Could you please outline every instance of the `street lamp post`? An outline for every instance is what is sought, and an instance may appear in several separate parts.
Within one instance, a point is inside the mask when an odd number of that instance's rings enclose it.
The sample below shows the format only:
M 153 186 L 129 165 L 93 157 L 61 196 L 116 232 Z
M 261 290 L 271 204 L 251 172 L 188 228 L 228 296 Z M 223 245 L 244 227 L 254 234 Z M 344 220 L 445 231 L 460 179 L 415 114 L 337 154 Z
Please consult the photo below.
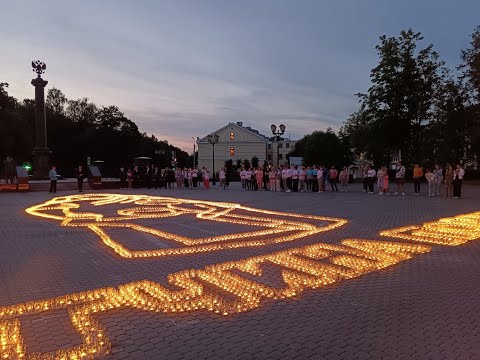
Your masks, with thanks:
M 280 136 L 284 134 L 286 129 L 286 126 L 282 124 L 280 125 L 278 131 L 276 125 L 272 124 L 271 127 L 272 134 L 275 135 L 275 140 L 277 143 L 277 168 L 278 170 L 279 162 L 279 146 Z
M 208 142 L 212 144 L 212 185 L 215 185 L 215 171 L 214 162 L 215 150 L 214 152 L 215 145 L 219 140 L 219 135 L 216 134 L 212 135 L 212 134 L 207 137 Z
M 193 148 L 193 169 L 196 165 L 196 160 L 195 156 L 196 157 L 195 153 L 196 149 L 196 144 L 195 139 L 193 136 L 192 139 L 194 141 Z

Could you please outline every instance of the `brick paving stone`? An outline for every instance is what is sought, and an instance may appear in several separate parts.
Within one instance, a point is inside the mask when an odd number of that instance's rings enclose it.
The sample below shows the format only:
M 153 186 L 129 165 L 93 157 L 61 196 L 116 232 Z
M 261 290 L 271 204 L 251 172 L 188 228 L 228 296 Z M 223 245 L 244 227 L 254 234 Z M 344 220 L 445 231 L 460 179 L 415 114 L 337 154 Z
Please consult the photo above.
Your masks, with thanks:
M 310 290 L 296 299 L 272 300 L 251 311 L 226 317 L 206 312 L 164 315 L 129 309 L 122 309 L 96 315 L 96 319 L 104 326 L 112 344 L 112 353 L 104 359 L 275 359 L 446 359 L 480 359 L 480 308 L 478 284 L 480 239 L 457 247 L 436 247 L 430 252 L 386 269 L 316 290 Z M 334 231 L 287 243 L 254 248 L 181 257 L 135 261 L 121 259 L 103 246 L 95 235 L 79 228 L 61 227 L 57 222 L 33 217 L 24 212 L 24 208 L 50 199 L 49 195 L 41 192 L 0 194 L 0 306 L 8 305 L 147 279 L 164 283 L 168 274 L 189 268 L 200 269 L 209 264 L 244 258 L 322 241 L 335 244 L 348 237 L 389 240 L 378 236 L 380 230 L 425 222 L 462 213 L 479 211 L 480 187 L 465 185 L 463 198 L 457 201 L 423 196 L 390 197 L 368 196 L 360 191 L 360 185 L 352 184 L 350 193 L 294 194 L 259 192 L 241 192 L 234 186 L 230 191 L 135 190 L 136 193 L 217 201 L 239 202 L 252 207 L 345 218 L 348 224 Z M 53 351 L 66 346 L 79 345 L 80 339 L 65 313 L 57 317 L 45 319 L 33 316 L 23 323 L 21 329 L 28 351 Z M 169 228 L 185 232 L 185 236 L 193 236 L 199 232 L 227 233 L 236 227 L 227 223 L 196 223 L 193 218 L 169 219 Z M 278 268 L 265 266 L 265 279 L 279 281 Z M 146 237 L 137 244 L 144 247 L 150 240 Z M 126 244 L 135 245 L 134 239 L 125 237 Z

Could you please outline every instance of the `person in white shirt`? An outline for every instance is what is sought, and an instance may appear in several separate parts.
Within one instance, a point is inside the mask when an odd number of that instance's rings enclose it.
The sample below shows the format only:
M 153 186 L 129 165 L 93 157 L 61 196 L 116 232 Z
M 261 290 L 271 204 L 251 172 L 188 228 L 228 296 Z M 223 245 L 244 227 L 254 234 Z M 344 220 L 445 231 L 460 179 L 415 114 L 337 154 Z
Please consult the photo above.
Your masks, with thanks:
M 286 181 L 287 187 L 287 192 L 291 192 L 292 188 L 292 178 L 293 172 L 292 168 L 288 167 L 287 168 L 287 177 Z
M 305 167 L 302 167 L 299 171 L 299 190 L 300 192 L 304 192 L 305 191 L 306 175 L 307 174 L 306 171 Z
M 291 171 L 292 186 L 291 187 L 293 192 L 298 192 L 299 179 L 299 175 L 298 166 L 295 166 Z
M 225 190 L 226 186 L 226 177 L 225 168 L 222 168 L 219 173 L 220 186 L 220 190 Z
M 425 173 L 425 177 L 428 183 L 429 197 L 431 197 L 435 196 L 435 176 L 433 172 L 431 172 L 429 168 L 427 168 Z
M 205 167 L 202 167 L 202 169 L 199 169 L 198 172 L 198 181 L 199 187 L 202 187 L 204 183 L 204 177 Z
M 240 172 L 241 186 L 241 190 L 246 190 L 246 171 L 244 167 L 243 166 Z
M 289 191 L 288 184 L 287 180 L 288 176 L 289 169 L 285 166 L 284 166 L 281 172 L 282 176 L 283 191 L 287 192 Z
M 461 196 L 461 189 L 463 181 L 463 178 L 465 174 L 465 171 L 459 163 L 457 167 L 454 172 L 453 185 L 453 198 L 460 198 Z
M 198 174 L 198 169 L 195 167 L 192 171 L 192 180 L 193 188 L 197 188 Z
M 248 190 L 252 190 L 252 182 L 251 180 L 253 171 L 250 167 L 245 173 L 245 179 L 246 189 Z

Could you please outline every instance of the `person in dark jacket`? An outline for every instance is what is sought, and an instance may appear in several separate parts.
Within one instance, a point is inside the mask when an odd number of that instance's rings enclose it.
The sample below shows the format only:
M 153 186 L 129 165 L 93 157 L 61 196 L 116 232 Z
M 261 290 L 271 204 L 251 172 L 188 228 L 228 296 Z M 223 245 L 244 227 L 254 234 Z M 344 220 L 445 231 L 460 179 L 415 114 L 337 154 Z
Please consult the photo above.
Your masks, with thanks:
M 127 187 L 127 172 L 126 172 L 124 167 L 121 167 L 120 170 L 119 174 L 120 184 L 120 188 L 122 189 L 126 189 Z
M 152 168 L 148 165 L 147 164 L 144 177 L 145 181 L 145 184 L 148 189 L 150 189 L 152 185 L 153 172 Z
M 79 192 L 83 192 L 83 181 L 85 177 L 85 172 L 82 165 L 79 165 L 75 170 L 75 175 L 77 179 L 78 187 Z

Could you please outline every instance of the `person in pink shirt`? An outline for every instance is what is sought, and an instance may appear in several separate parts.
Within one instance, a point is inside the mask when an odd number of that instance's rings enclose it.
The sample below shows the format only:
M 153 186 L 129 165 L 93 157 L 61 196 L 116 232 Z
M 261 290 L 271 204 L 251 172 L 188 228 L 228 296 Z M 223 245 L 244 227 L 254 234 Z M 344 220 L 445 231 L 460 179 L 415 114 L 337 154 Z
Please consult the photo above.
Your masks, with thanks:
M 255 174 L 256 178 L 256 190 L 260 189 L 262 188 L 263 178 L 263 169 L 259 167 L 256 170 Z
M 390 195 L 389 188 L 389 176 L 388 169 L 385 169 L 385 172 L 383 182 L 383 191 L 385 195 Z
M 276 191 L 276 169 L 274 168 L 270 168 L 269 171 L 269 191 Z

